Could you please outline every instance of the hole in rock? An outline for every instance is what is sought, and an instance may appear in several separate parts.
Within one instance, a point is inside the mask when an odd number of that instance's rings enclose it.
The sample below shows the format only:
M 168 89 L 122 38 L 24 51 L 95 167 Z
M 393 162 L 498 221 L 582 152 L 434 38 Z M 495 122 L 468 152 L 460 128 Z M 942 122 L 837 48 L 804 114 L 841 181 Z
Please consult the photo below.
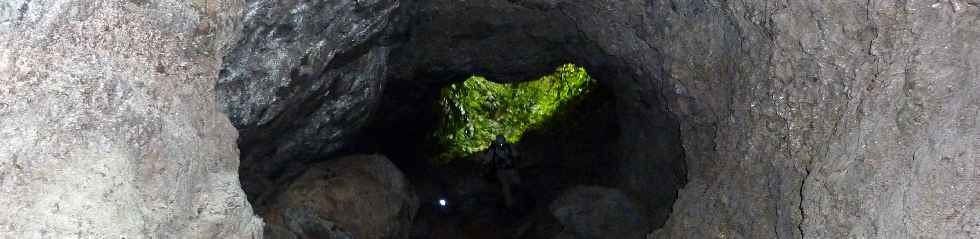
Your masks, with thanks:
M 633 35 L 611 31 L 618 26 L 590 8 L 605 9 L 606 4 L 587 2 L 557 5 L 536 1 L 359 1 L 351 7 L 362 10 L 346 15 L 330 1 L 315 1 L 288 12 L 289 4 L 255 5 L 243 31 L 247 34 L 225 60 L 217 88 L 219 100 L 239 134 L 241 184 L 256 213 L 264 217 L 266 237 L 335 238 L 350 232 L 355 238 L 388 238 L 408 235 L 413 238 L 553 238 L 596 231 L 604 235 L 585 238 L 640 238 L 666 222 L 679 188 L 687 182 L 686 162 L 677 121 L 664 100 L 666 70 L 657 68 L 658 54 L 640 54 L 644 44 L 634 44 Z M 543 75 L 552 75 L 568 61 L 585 68 L 592 79 L 583 94 L 566 101 L 550 99 L 545 107 L 533 108 L 518 85 L 531 85 Z M 502 134 L 520 154 L 513 163 L 521 182 L 513 187 L 513 206 L 507 207 L 499 177 L 474 158 L 483 153 L 496 134 Z M 457 91 L 468 85 L 493 89 L 494 94 L 473 94 Z M 560 87 L 541 87 L 536 89 L 553 98 Z M 448 103 L 443 96 L 454 93 L 463 101 Z M 471 75 L 486 76 L 484 80 L 469 79 Z M 392 180 L 403 174 L 407 180 Z
M 640 216 L 614 219 L 632 221 L 611 223 L 639 223 L 644 225 L 629 229 L 649 231 L 663 223 L 669 213 L 677 188 L 682 185 L 683 172 L 677 173 L 677 166 L 662 162 L 660 158 L 636 158 L 635 152 L 621 152 L 627 147 L 649 147 L 643 150 L 679 150 L 654 143 L 624 146 L 645 129 L 624 129 L 622 115 L 633 117 L 637 114 L 624 114 L 619 111 L 630 108 L 617 105 L 617 96 L 610 87 L 592 79 L 583 68 L 568 64 L 557 68 L 554 73 L 530 81 L 511 83 L 498 83 L 476 76 L 431 86 L 415 91 L 400 88 L 397 84 L 388 88 L 389 93 L 374 120 L 364 131 L 355 145 L 344 153 L 374 153 L 386 155 L 406 174 L 421 204 L 412 225 L 412 238 L 551 238 L 573 225 L 559 220 L 556 211 L 581 210 L 596 210 L 591 214 L 578 215 L 600 220 L 609 220 L 606 210 L 625 210 Z M 489 148 L 497 134 L 503 135 L 519 154 L 513 161 L 521 183 L 512 185 L 513 204 L 508 208 L 504 194 L 503 179 L 496 174 Z M 627 196 L 594 203 L 588 194 L 570 192 L 586 187 L 617 190 Z M 658 157 L 681 157 L 678 152 L 669 152 Z M 584 205 L 603 202 L 604 206 Z M 414 99 L 412 104 L 405 104 L 408 98 Z M 414 108 L 405 110 L 406 105 Z
M 676 123 L 655 96 L 632 88 L 633 71 L 599 64 L 592 73 L 574 65 L 561 65 L 552 73 L 523 81 L 495 82 L 493 78 L 461 77 L 459 73 L 435 72 L 387 82 L 383 95 L 361 129 L 348 131 L 349 137 L 341 139 L 342 147 L 328 154 L 301 154 L 290 161 L 268 161 L 286 158 L 292 146 L 288 136 L 316 123 L 317 110 L 303 107 L 346 105 L 343 99 L 323 98 L 291 105 L 268 124 L 241 129 L 240 145 L 243 157 L 240 173 L 243 185 L 256 212 L 265 219 L 268 239 L 279 235 L 336 236 L 344 234 L 408 234 L 413 238 L 552 238 L 557 235 L 591 230 L 629 237 L 646 234 L 662 225 L 668 217 L 678 189 L 684 185 L 686 178 L 684 156 Z M 487 152 L 498 133 L 519 153 L 512 159 L 516 177 L 503 177 Z M 321 126 L 343 131 L 346 121 Z M 336 143 L 336 141 L 303 142 L 310 145 Z M 373 228 L 391 228 L 391 231 L 375 232 Z M 395 175 L 405 175 L 407 180 L 395 180 Z M 398 226 L 385 226 L 393 221 L 401 221 Z

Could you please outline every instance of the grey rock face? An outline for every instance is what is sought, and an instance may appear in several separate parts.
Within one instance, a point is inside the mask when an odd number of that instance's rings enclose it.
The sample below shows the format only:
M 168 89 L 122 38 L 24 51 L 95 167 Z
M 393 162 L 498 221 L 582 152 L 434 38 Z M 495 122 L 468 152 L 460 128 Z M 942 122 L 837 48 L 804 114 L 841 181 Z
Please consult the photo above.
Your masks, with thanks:
M 672 238 L 734 237 L 739 238 L 972 238 L 980 236 L 978 162 L 979 138 L 978 49 L 980 8 L 965 1 L 920 2 L 869 1 L 865 2 L 776 2 L 760 1 L 683 3 L 660 1 L 651 7 L 654 37 L 649 42 L 664 52 L 664 78 L 670 81 L 669 87 L 661 89 L 673 113 L 681 119 L 691 181 L 682 192 L 669 223 L 659 235 Z
M 244 37 L 227 57 L 218 85 L 218 96 L 222 107 L 241 134 L 243 184 L 247 193 L 253 198 L 265 194 L 281 175 L 290 167 L 301 168 L 297 163 L 326 156 L 338 149 L 368 118 L 381 94 L 388 52 L 379 39 L 380 34 L 390 22 L 389 14 L 400 5 L 395 0 L 352 1 L 293 0 L 289 1 L 249 0 L 247 13 L 244 18 Z
M 547 11 L 531 8 L 537 4 L 524 5 L 505 0 L 469 1 L 434 0 L 409 2 L 405 11 L 407 20 L 402 30 L 406 36 L 403 45 L 393 53 L 391 78 L 415 81 L 442 81 L 462 80 L 474 74 L 482 75 L 495 81 L 512 82 L 530 80 L 553 71 L 558 66 L 567 62 L 570 49 L 565 49 L 559 44 L 580 42 L 581 37 L 575 29 L 568 27 L 572 20 L 562 17 L 559 11 Z
M 27 1 L 0 2 L 0 238 L 261 238 L 262 222 L 254 215 L 239 185 L 237 174 L 238 154 L 235 145 L 236 132 L 225 116 L 216 111 L 214 86 L 222 58 L 239 36 L 243 2 L 230 0 L 202 1 L 142 0 L 137 1 Z
M 594 239 L 617 238 L 628 239 L 632 238 L 636 239 L 643 238 L 651 226 L 644 210 L 634 203 L 632 199 L 621 191 L 616 189 L 593 186 L 579 186 L 566 191 L 550 205 L 551 213 L 565 226 L 559 237 L 569 238 Z
M 410 234 L 410 228 L 420 202 L 402 172 L 383 156 L 377 155 L 359 155 L 341 158 L 313 165 L 286 190 L 264 213 L 270 226 L 285 228 L 297 238 L 360 238 L 372 239 L 407 238 Z

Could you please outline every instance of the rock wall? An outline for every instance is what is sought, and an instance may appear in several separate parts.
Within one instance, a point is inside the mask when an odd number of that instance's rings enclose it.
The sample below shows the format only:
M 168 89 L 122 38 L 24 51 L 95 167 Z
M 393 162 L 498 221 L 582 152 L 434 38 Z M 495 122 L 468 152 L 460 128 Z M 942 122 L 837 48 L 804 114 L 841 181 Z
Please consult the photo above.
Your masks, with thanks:
M 669 210 L 676 197 L 670 220 L 652 238 L 833 238 L 846 237 L 905 238 L 919 237 L 970 238 L 980 234 L 980 197 L 977 192 L 980 155 L 978 85 L 978 4 L 977 0 L 907 1 L 715 1 L 632 0 L 622 1 L 516 0 L 462 1 L 436 0 L 432 1 L 368 1 L 362 8 L 359 2 L 342 2 L 330 7 L 297 1 L 283 3 L 280 10 L 268 11 L 267 2 L 252 0 L 246 24 L 253 37 L 240 44 L 241 52 L 261 52 L 255 57 L 240 55 L 241 63 L 225 65 L 223 103 L 241 132 L 246 164 L 251 161 L 274 166 L 257 172 L 273 179 L 285 161 L 326 156 L 347 142 L 366 118 L 382 117 L 383 129 L 409 128 L 418 120 L 431 89 L 478 72 L 500 82 L 530 79 L 565 61 L 580 64 L 614 93 L 620 129 L 617 180 L 625 192 L 642 196 L 642 202 Z M 310 6 L 330 11 L 316 16 L 334 20 L 311 24 Z M 332 54 L 338 52 L 374 52 L 390 49 L 386 57 L 358 58 L 372 54 Z M 371 94 L 377 85 L 386 86 L 383 98 Z M 362 106 L 376 107 L 373 114 L 350 110 Z M 322 43 L 322 39 L 344 39 L 352 44 Z M 349 67 L 345 74 L 334 69 L 332 63 Z M 330 80 L 344 75 L 364 80 Z M 379 82 L 382 77 L 388 82 L 352 84 L 342 82 Z M 344 86 L 334 91 L 327 82 Z
M 0 238 L 262 238 L 262 222 L 254 215 L 237 181 L 238 152 L 235 146 L 236 132 L 225 116 L 216 110 L 214 86 L 222 58 L 239 36 L 244 4 L 234 0 L 202 1 L 153 0 L 110 1 L 106 0 L 55 0 L 47 1 L 14 0 L 0 2 Z
M 242 136 L 239 144 L 242 151 L 242 179 L 247 193 L 254 200 L 270 191 L 282 175 L 300 174 L 303 163 L 329 155 L 345 145 L 367 120 L 381 96 L 388 53 L 382 34 L 392 20 L 389 15 L 400 5 L 396 0 L 353 1 L 292 0 L 288 1 L 247 0 L 248 10 L 244 17 L 244 37 L 227 57 L 217 86 L 220 105 Z
M 977 87 L 980 27 L 980 12 L 975 1 L 953 1 L 930 2 L 918 1 L 828 1 L 696 1 L 692 2 L 656 1 L 649 6 L 653 36 L 648 42 L 663 52 L 662 79 L 670 82 L 662 90 L 671 110 L 680 119 L 688 163 L 689 182 L 678 199 L 669 223 L 658 235 L 675 238 L 973 238 L 980 235 L 980 197 L 978 193 L 980 151 L 980 94 Z

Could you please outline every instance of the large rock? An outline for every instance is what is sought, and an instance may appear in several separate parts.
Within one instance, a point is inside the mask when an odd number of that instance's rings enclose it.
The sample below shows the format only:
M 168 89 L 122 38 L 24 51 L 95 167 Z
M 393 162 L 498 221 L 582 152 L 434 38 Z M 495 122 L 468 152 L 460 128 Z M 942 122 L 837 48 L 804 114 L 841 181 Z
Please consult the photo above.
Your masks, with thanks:
M 551 212 L 564 227 L 558 238 L 579 239 L 639 239 L 644 237 L 651 227 L 648 217 L 644 210 L 634 202 L 634 200 L 621 191 L 617 189 L 594 186 L 578 186 L 567 190 L 550 205 Z
M 380 99 L 388 54 L 382 34 L 392 20 L 389 16 L 400 4 L 394 0 L 355 1 L 291 0 L 247 0 L 248 10 L 244 18 L 244 37 L 227 57 L 217 88 L 222 110 L 227 113 L 242 136 L 239 145 L 242 151 L 242 180 L 250 199 L 272 194 L 281 176 L 294 174 L 305 162 L 331 155 L 346 143 L 366 121 Z
M 375 155 L 361 155 L 344 157 L 313 165 L 288 188 L 264 214 L 271 227 L 276 227 L 277 233 L 285 235 L 294 235 L 298 238 L 343 238 L 348 237 L 370 239 L 385 239 L 406 238 L 410 235 L 412 222 L 419 205 L 419 201 L 404 175 L 385 156 Z
M 273 239 L 352 239 L 353 237 L 350 232 L 346 231 L 330 219 L 325 217 L 321 213 L 314 209 L 307 207 L 299 208 L 286 208 L 280 211 L 278 215 L 270 215 L 269 219 L 274 220 L 276 224 L 266 224 L 264 233 L 266 238 Z
M 235 146 L 236 132 L 225 116 L 216 110 L 214 86 L 222 58 L 239 36 L 243 2 L 231 0 L 192 1 L 162 0 L 109 1 L 105 0 L 54 0 L 48 1 L 10 0 L 0 2 L 0 238 L 260 238 L 262 222 L 254 216 L 237 180 L 238 152 Z

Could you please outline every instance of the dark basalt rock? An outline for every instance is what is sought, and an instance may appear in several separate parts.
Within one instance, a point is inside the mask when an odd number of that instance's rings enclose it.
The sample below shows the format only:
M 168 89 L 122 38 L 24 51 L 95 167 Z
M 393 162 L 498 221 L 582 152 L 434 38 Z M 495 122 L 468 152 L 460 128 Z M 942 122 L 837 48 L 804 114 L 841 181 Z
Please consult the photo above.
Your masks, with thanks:
M 556 238 L 581 239 L 642 239 L 650 227 L 648 216 L 628 195 L 616 189 L 593 186 L 579 186 L 567 190 L 550 205 L 551 213 L 563 224 L 564 229 Z
M 270 190 L 271 185 L 283 183 L 277 180 L 283 175 L 294 175 L 300 173 L 290 169 L 302 168 L 304 163 L 330 154 L 342 146 L 367 120 L 379 101 L 384 81 L 388 51 L 379 38 L 391 20 L 389 14 L 399 6 L 398 1 L 322 1 L 316 0 L 272 1 L 255 0 L 247 2 L 249 9 L 244 18 L 245 36 L 227 58 L 218 85 L 218 96 L 226 113 L 240 132 L 241 168 L 243 185 L 253 202 Z

